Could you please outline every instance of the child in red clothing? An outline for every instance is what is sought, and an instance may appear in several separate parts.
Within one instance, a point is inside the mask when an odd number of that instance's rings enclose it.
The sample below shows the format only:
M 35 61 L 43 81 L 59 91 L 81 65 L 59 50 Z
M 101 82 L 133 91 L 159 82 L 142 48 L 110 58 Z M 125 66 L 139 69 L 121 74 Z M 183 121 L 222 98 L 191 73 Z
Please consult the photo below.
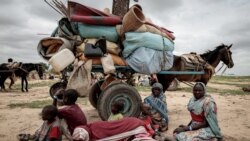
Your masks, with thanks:
M 42 111 L 41 116 L 44 121 L 42 125 L 36 132 L 34 135 L 26 134 L 20 134 L 18 135 L 18 139 L 24 141 L 29 140 L 46 141 L 61 141 L 62 139 L 62 133 L 59 119 L 57 118 L 58 110 L 55 106 L 51 105 L 48 105 L 44 107 Z
M 148 133 L 152 136 L 154 136 L 156 132 L 157 130 L 158 132 L 158 128 L 157 127 L 153 125 L 153 123 L 151 119 L 151 115 L 150 117 L 151 111 L 150 113 L 151 107 L 147 104 L 143 103 L 142 105 L 141 103 L 141 111 L 142 111 L 139 117 L 144 123 L 146 129 Z
M 79 95 L 77 91 L 73 89 L 70 89 L 63 91 L 57 95 L 63 94 L 63 103 L 65 106 L 65 107 L 58 110 L 58 116 L 59 118 L 63 118 L 66 122 L 68 126 L 68 129 L 71 135 L 72 135 L 75 128 L 76 127 L 82 125 L 86 125 L 87 123 L 87 121 L 85 115 L 81 109 L 76 103 L 77 99 Z M 57 98 L 54 98 L 54 100 L 53 105 L 57 105 Z

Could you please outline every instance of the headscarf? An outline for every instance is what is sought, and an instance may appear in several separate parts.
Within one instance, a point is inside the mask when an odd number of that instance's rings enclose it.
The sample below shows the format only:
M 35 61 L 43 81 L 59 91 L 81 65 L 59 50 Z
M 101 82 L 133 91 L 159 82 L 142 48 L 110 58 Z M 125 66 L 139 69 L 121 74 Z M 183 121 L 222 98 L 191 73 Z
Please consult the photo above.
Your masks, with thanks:
M 82 141 L 89 141 L 89 133 L 83 128 L 78 127 L 76 128 L 75 128 L 72 137 L 73 135 L 73 140 Z
M 154 83 L 152 86 L 152 89 L 157 88 L 161 89 L 160 90 L 160 93 L 158 97 L 156 98 L 158 98 L 164 102 L 165 103 L 166 103 L 166 99 L 164 93 L 163 92 L 163 88 L 162 84 L 157 82 L 158 83 Z M 153 93 L 150 95 L 154 96 Z

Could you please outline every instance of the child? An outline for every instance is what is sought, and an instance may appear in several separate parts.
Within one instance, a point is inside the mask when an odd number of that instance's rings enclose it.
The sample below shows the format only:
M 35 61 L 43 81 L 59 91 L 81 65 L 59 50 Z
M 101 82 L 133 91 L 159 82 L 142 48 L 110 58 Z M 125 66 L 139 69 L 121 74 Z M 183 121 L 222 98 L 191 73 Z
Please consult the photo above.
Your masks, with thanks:
M 63 118 L 66 122 L 68 126 L 68 129 L 71 135 L 72 135 L 75 128 L 76 127 L 80 125 L 86 125 L 87 123 L 87 121 L 85 115 L 79 106 L 75 103 L 77 100 L 78 96 L 79 96 L 77 91 L 73 89 L 68 89 L 63 92 L 63 104 L 66 106 L 63 108 L 58 110 L 58 116 L 59 118 Z M 54 104 L 55 106 L 57 102 L 57 98 L 54 98 L 53 106 Z
M 21 140 L 34 140 L 43 141 L 47 140 L 52 141 L 61 141 L 62 139 L 62 132 L 60 126 L 60 122 L 58 118 L 57 119 L 58 110 L 55 106 L 51 105 L 48 105 L 44 107 L 41 114 L 42 120 L 44 121 L 41 127 L 36 131 L 35 135 L 25 134 L 19 134 L 18 139 Z
M 156 127 L 156 130 L 151 119 L 151 111 L 150 113 L 151 108 L 148 104 L 142 103 L 141 106 L 141 113 L 139 117 L 139 119 L 141 119 L 144 123 L 146 129 L 148 133 L 152 136 L 154 136 L 156 131 L 158 130 Z
M 141 111 L 142 111 L 139 117 L 139 119 L 140 119 L 144 122 L 144 126 L 149 134 L 155 139 L 158 141 L 162 141 L 169 140 L 169 137 L 165 134 L 160 132 L 159 129 L 159 125 L 153 124 L 153 122 L 151 118 L 151 109 L 150 105 L 146 104 L 147 103 L 142 103 L 141 106 Z
M 108 121 L 118 120 L 123 118 L 122 112 L 124 108 L 124 103 L 121 101 L 116 101 L 112 104 L 111 111 L 112 112 L 108 119 Z

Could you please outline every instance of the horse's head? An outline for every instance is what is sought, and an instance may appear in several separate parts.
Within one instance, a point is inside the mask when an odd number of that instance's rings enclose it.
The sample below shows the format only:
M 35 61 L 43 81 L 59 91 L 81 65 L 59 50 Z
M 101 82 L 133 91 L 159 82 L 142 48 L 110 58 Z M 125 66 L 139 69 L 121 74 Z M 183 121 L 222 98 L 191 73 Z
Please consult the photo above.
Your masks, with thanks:
M 36 70 L 38 74 L 40 79 L 43 79 L 44 69 L 42 65 L 40 64 L 35 64 L 35 70 Z
M 225 64 L 226 64 L 228 68 L 232 68 L 234 65 L 234 63 L 232 57 L 232 53 L 230 49 L 232 46 L 232 44 L 228 46 L 223 44 L 221 45 L 225 47 L 221 48 L 220 52 L 221 56 L 221 61 Z

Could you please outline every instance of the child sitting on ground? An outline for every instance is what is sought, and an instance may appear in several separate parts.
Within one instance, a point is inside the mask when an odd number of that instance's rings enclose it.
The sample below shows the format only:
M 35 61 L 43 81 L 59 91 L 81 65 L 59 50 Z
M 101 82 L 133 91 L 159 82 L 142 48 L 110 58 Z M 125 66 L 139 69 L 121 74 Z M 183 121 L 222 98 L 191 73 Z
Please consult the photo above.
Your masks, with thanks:
M 66 106 L 58 110 L 58 117 L 63 119 L 66 121 L 68 128 L 69 131 L 72 136 L 75 127 L 82 125 L 86 125 L 87 123 L 87 121 L 85 115 L 81 109 L 76 103 L 77 99 L 79 95 L 77 91 L 73 89 L 68 89 L 58 94 L 63 94 L 63 104 Z M 54 98 L 53 105 L 57 106 L 57 98 Z
M 60 122 L 58 118 L 57 119 L 58 109 L 54 106 L 52 105 L 48 105 L 44 107 L 41 114 L 42 120 L 44 121 L 42 125 L 36 132 L 34 135 L 26 134 L 19 134 L 18 137 L 19 141 L 27 141 L 31 140 L 44 141 L 61 141 L 62 139 L 62 133 L 60 125 Z
M 115 101 L 112 105 L 111 110 L 111 114 L 108 119 L 108 121 L 118 120 L 123 118 L 122 112 L 124 109 L 124 103 L 121 101 Z
M 141 107 L 141 113 L 139 117 L 139 119 L 141 119 L 144 123 L 144 125 L 147 131 L 155 140 L 160 141 L 165 141 L 170 139 L 172 138 L 167 136 L 169 135 L 163 133 L 159 131 L 159 125 L 155 124 L 153 124 L 153 122 L 151 118 L 151 109 L 150 105 L 146 104 L 147 103 L 142 103 L 140 109 Z
M 153 125 L 153 124 L 150 114 L 151 114 L 150 109 L 151 111 L 151 108 L 148 104 L 142 103 L 140 107 L 141 109 L 141 113 L 139 117 L 139 119 L 141 119 L 144 123 L 146 129 L 148 133 L 152 136 L 154 136 L 156 132 L 157 131 L 158 131 L 157 127 Z

